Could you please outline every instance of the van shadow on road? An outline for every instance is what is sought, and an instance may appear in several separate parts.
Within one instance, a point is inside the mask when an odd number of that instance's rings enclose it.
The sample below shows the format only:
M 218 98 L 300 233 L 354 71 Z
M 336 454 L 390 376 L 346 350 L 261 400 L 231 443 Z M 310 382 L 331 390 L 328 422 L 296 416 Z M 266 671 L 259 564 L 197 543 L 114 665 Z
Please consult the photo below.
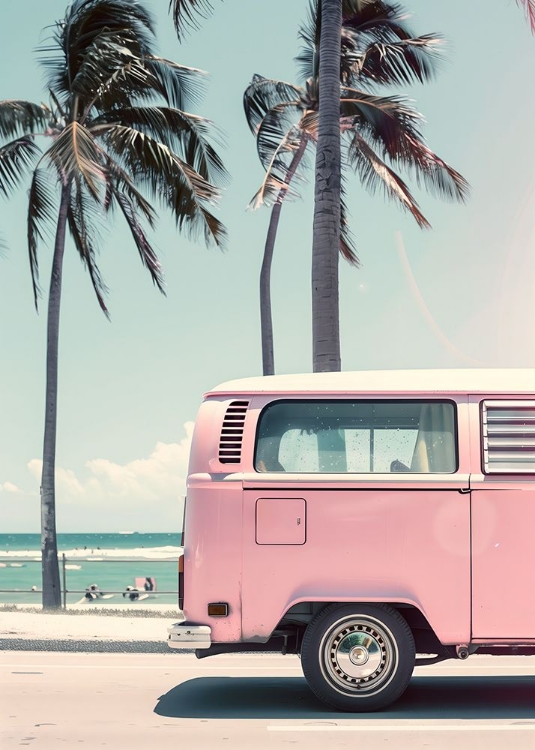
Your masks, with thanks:
M 201 677 L 181 683 L 162 696 L 154 710 L 157 715 L 176 718 L 231 719 L 303 719 L 307 718 L 322 719 L 344 718 L 357 720 L 363 717 L 418 719 L 480 719 L 485 718 L 535 720 L 535 677 L 459 677 L 414 677 L 404 695 L 391 709 L 372 714 L 344 714 L 327 708 L 312 694 L 303 678 L 277 677 Z

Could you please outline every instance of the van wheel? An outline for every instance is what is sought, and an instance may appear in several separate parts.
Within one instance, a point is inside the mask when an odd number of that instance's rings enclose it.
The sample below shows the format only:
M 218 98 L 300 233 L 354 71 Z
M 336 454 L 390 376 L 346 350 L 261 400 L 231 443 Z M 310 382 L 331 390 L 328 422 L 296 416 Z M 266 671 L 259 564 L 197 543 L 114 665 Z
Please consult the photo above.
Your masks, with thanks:
M 345 605 L 333 604 L 322 610 L 308 625 L 303 639 L 301 651 L 303 671 L 309 686 L 318 698 L 327 704 L 343 711 L 356 712 L 376 711 L 393 703 L 402 695 L 409 683 L 415 663 L 415 647 L 412 633 L 406 621 L 396 610 L 386 605 L 352 604 Z

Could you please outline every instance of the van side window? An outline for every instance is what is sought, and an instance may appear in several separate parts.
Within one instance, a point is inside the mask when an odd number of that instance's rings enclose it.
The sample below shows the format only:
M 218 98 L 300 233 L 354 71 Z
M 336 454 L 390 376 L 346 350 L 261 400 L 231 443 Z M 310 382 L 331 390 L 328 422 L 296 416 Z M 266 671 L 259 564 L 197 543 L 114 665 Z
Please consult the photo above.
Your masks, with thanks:
M 451 402 L 437 401 L 392 401 L 297 400 L 275 402 L 264 409 L 259 421 L 255 457 L 255 469 L 260 472 L 323 473 L 388 473 L 392 472 L 433 473 L 454 473 L 457 467 L 455 408 Z
M 483 468 L 486 474 L 497 473 L 516 474 L 535 473 L 535 401 L 483 401 L 482 406 Z

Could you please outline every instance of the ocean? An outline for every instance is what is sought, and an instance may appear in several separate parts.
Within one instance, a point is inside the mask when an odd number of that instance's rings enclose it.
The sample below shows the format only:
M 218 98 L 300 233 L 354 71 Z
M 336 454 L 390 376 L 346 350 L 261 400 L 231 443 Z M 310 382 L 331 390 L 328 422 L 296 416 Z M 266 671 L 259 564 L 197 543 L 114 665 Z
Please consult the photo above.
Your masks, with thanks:
M 81 606 L 120 606 L 129 605 L 146 608 L 153 604 L 167 604 L 177 607 L 177 594 L 164 592 L 175 592 L 177 588 L 177 557 L 181 553 L 182 533 L 142 533 L 125 531 L 117 533 L 58 533 L 58 552 L 60 560 L 60 577 L 62 577 L 62 554 L 66 559 L 65 569 L 68 606 L 78 603 L 84 598 L 85 589 L 95 584 L 106 597 L 98 597 L 90 602 L 84 600 Z M 0 603 L 31 604 L 41 604 L 40 534 L 0 534 Z M 129 596 L 122 597 L 128 586 L 135 587 L 136 582 L 142 593 L 142 599 L 131 601 Z M 146 591 L 144 584 L 150 589 L 147 579 L 151 580 L 153 589 Z M 17 589 L 16 593 L 4 590 Z

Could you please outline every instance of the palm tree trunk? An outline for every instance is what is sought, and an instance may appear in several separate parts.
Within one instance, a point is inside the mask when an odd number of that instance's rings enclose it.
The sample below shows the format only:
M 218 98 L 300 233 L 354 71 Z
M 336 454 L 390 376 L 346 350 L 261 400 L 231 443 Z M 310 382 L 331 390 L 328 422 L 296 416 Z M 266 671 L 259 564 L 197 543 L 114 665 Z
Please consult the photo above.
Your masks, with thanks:
M 273 330 L 271 303 L 271 269 L 274 249 L 283 201 L 287 194 L 287 188 L 282 188 L 272 209 L 265 246 L 260 278 L 260 308 L 263 375 L 271 375 L 275 374 L 274 355 Z M 304 134 L 290 164 L 284 182 L 289 186 L 293 178 L 306 149 L 308 137 Z
M 342 0 L 321 0 L 321 26 L 319 82 L 319 124 L 315 180 L 315 202 L 313 232 L 312 271 L 313 364 L 314 372 L 341 370 L 339 322 L 339 269 L 340 223 L 341 156 L 340 139 L 340 57 L 342 10 Z
M 43 608 L 57 608 L 61 606 L 61 592 L 57 548 L 55 501 L 55 464 L 57 413 L 58 359 L 58 348 L 63 255 L 65 247 L 67 216 L 70 193 L 70 183 L 63 185 L 62 189 L 54 251 L 48 306 L 45 423 L 41 488 L 41 542 L 42 564 L 42 600 Z

